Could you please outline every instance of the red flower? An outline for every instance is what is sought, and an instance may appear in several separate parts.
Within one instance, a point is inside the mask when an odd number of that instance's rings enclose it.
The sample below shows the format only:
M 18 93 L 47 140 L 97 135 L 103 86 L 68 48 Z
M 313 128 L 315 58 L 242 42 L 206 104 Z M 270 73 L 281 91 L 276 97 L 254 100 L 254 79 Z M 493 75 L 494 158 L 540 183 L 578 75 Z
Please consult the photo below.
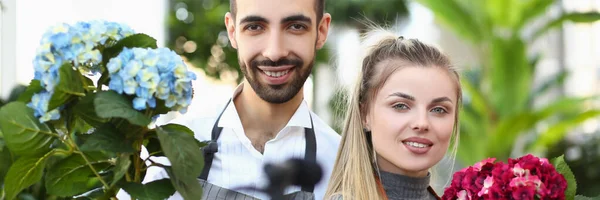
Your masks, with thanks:
M 494 182 L 499 184 L 500 185 L 507 185 L 514 176 L 511 169 L 510 169 L 509 165 L 501 162 L 497 162 L 499 163 L 496 163 L 493 170 L 492 171 L 492 175 L 494 178 Z
M 496 184 L 494 184 L 489 190 L 488 194 L 483 196 L 485 198 L 483 199 L 496 200 L 508 200 L 509 198 L 506 193 L 510 194 L 510 191 L 504 188 L 503 187 L 503 186 Z
M 487 164 L 489 164 L 487 163 L 493 164 L 493 162 L 497 159 L 495 158 L 487 158 L 480 162 L 475 164 L 475 165 L 472 166 L 477 170 L 475 171 L 481 171 L 482 167 Z
M 458 187 L 460 187 L 462 184 L 461 183 L 465 175 L 465 173 L 460 171 L 455 173 L 454 172 L 451 184 L 451 186 Z
M 551 199 L 564 200 L 567 186 L 565 178 L 544 158 L 539 158 L 529 154 L 516 159 L 509 158 L 507 163 L 500 162 L 494 163 L 495 159 L 491 158 L 486 159 L 472 166 L 463 169 L 458 172 L 454 173 L 450 187 L 446 188 L 442 199 L 448 200 L 465 199 L 489 199 L 493 200 L 526 199 Z
M 535 186 L 525 186 L 523 187 L 519 187 L 515 188 L 512 192 L 512 195 L 513 199 L 521 200 L 525 200 L 534 199 L 536 192 Z
M 466 171 L 461 183 L 462 188 L 463 188 L 467 190 L 471 193 L 476 193 L 481 190 L 482 186 L 483 188 L 483 183 L 479 184 L 477 183 L 479 178 L 478 176 L 478 172 L 473 170 L 468 170 Z
M 456 200 L 457 198 L 457 194 L 461 189 L 456 187 L 452 187 L 452 186 L 445 189 L 442 198 L 441 196 L 442 200 Z
M 567 184 L 565 179 L 564 176 L 558 173 L 551 174 L 552 177 L 547 180 L 547 182 L 543 183 L 545 187 L 547 198 L 548 199 L 563 199 L 565 198 L 564 194 L 567 188 Z

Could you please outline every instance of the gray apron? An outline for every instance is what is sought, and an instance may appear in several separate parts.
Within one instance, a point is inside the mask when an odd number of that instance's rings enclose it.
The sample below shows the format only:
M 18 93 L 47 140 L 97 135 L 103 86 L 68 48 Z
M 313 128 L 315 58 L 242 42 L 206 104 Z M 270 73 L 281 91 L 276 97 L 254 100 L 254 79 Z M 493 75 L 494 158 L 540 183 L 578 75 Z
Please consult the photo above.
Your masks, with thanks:
M 203 188 L 203 195 L 202 199 L 211 200 L 258 200 L 257 198 L 212 184 L 206 181 L 210 170 L 215 153 L 218 152 L 218 146 L 217 141 L 223 128 L 218 126 L 219 121 L 223 113 L 232 100 L 230 99 L 223 110 L 219 115 L 212 129 L 211 141 L 203 148 L 204 156 L 204 167 L 202 173 L 198 178 Z M 311 128 L 305 128 L 306 147 L 305 152 L 305 160 L 312 162 L 316 162 L 316 142 L 312 117 L 310 117 L 311 123 Z M 308 187 L 302 187 L 300 192 L 299 191 L 284 195 L 284 199 L 289 200 L 314 200 L 315 198 L 313 192 L 315 186 L 310 186 Z

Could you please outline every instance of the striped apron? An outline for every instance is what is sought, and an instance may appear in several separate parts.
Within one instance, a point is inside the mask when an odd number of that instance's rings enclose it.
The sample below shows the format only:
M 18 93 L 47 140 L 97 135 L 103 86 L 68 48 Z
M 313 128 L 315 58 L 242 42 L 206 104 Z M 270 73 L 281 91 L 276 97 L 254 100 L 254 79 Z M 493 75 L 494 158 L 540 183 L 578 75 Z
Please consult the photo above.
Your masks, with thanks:
M 212 184 L 206 181 L 210 170 L 215 153 L 218 152 L 218 146 L 217 141 L 222 131 L 222 127 L 217 127 L 222 114 L 231 102 L 231 98 L 223 110 L 219 115 L 213 126 L 211 139 L 205 147 L 203 147 L 204 157 L 204 167 L 202 173 L 198 178 L 203 188 L 203 195 L 202 199 L 209 200 L 258 200 L 257 198 Z M 311 116 L 311 128 L 305 128 L 306 147 L 305 152 L 305 160 L 312 162 L 316 162 L 316 142 L 313 122 Z M 284 196 L 284 199 L 289 200 L 314 200 L 315 198 L 313 193 L 314 185 L 309 187 L 302 187 L 301 191 L 291 193 Z

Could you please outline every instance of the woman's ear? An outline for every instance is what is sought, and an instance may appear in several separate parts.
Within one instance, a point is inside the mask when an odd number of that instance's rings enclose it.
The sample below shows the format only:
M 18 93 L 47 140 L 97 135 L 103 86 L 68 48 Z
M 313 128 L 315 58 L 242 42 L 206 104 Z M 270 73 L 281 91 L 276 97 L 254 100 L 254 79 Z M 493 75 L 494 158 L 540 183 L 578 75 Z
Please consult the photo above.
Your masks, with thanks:
M 359 105 L 359 109 L 361 113 L 362 123 L 363 128 L 365 131 L 369 131 L 371 130 L 370 123 L 370 117 L 371 117 L 369 113 L 365 108 L 363 103 L 360 103 Z
M 366 131 L 371 131 L 370 122 L 370 115 L 367 113 L 363 118 L 363 127 L 365 130 Z

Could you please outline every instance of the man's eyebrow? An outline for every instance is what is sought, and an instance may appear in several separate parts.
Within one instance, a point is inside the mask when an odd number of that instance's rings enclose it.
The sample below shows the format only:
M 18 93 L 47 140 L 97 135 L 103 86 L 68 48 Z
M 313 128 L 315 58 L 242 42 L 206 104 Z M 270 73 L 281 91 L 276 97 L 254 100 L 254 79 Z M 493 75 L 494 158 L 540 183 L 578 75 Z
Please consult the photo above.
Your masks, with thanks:
M 304 22 L 309 24 L 313 21 L 310 18 L 304 15 L 300 14 L 296 15 L 294 15 L 286 17 L 281 20 L 282 25 L 283 24 L 291 22 L 298 21 Z
M 254 15 L 251 15 L 247 16 L 241 19 L 240 23 L 244 23 L 257 22 L 261 22 L 268 23 L 268 20 L 266 18 L 259 16 Z

